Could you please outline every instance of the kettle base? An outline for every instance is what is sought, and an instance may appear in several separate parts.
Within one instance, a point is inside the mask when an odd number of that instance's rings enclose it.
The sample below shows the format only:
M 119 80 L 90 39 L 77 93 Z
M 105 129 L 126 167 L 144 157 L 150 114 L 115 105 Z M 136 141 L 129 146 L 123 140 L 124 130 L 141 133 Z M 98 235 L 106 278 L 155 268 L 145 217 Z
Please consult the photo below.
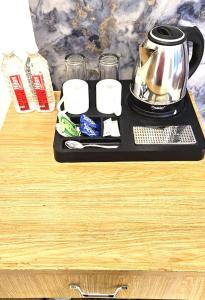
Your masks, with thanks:
M 185 101 L 184 98 L 181 100 L 175 103 L 167 105 L 159 105 L 155 106 L 144 102 L 138 99 L 130 92 L 129 96 L 128 97 L 128 103 L 131 109 L 137 113 L 141 114 L 148 117 L 159 118 L 163 118 L 172 117 L 176 115 L 177 115 L 183 111 L 185 105 Z

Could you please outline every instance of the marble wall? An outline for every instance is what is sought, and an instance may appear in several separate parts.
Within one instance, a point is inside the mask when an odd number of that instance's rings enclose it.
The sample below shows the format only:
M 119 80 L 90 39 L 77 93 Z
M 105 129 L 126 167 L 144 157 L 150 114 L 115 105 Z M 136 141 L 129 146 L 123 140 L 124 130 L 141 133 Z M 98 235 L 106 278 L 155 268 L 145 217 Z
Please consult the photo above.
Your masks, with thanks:
M 89 75 L 92 80 L 98 76 L 97 63 L 99 55 L 104 52 L 112 52 L 117 53 L 120 57 L 120 62 L 121 66 L 120 75 L 122 79 L 131 79 L 133 67 L 137 54 L 138 45 L 143 41 L 147 31 L 153 27 L 156 23 L 178 24 L 190 26 L 197 25 L 205 36 L 205 0 L 194 0 L 190 1 L 186 0 L 114 0 L 29 0 L 32 19 L 36 40 L 41 53 L 48 60 L 52 78 L 55 88 L 59 89 L 63 81 L 65 81 L 65 73 L 64 58 L 66 54 L 73 52 L 81 52 L 89 59 Z M 196 97 L 200 110 L 205 118 L 205 54 L 201 64 L 189 81 L 189 86 L 193 91 Z

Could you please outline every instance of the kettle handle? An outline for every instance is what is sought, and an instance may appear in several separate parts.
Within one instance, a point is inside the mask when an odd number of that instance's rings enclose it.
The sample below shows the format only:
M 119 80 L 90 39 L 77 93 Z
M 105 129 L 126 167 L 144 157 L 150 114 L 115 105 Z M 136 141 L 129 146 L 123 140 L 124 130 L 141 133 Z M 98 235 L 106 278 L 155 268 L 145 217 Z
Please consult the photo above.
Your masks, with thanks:
M 191 59 L 189 63 L 189 78 L 191 77 L 196 70 L 200 63 L 204 52 L 204 40 L 203 36 L 201 32 L 196 26 L 192 27 L 188 27 L 180 26 L 178 27 L 185 33 L 187 37 L 187 41 L 189 41 L 193 42 L 193 48 L 192 55 Z

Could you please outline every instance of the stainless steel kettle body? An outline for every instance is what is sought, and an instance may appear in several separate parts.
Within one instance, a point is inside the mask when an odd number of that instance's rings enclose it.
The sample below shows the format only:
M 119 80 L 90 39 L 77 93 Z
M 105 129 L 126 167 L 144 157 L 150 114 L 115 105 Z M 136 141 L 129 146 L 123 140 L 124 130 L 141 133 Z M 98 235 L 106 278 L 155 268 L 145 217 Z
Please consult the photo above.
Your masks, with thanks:
M 132 94 L 139 100 L 156 107 L 159 106 L 166 106 L 178 102 L 185 96 L 186 90 L 187 80 L 196 70 L 202 58 L 204 47 L 204 42 L 202 34 L 197 27 L 177 27 L 165 25 L 153 28 L 148 34 L 148 36 L 139 48 L 139 54 L 138 59 L 134 73 L 131 89 Z M 193 46 L 192 57 L 189 63 L 188 45 L 187 41 L 193 41 Z

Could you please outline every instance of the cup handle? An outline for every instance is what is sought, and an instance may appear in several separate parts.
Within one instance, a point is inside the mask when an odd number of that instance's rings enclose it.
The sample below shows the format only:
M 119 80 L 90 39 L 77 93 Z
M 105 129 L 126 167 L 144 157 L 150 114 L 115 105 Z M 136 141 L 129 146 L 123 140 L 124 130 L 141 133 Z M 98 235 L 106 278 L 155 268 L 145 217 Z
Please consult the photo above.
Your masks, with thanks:
M 120 116 L 122 112 L 122 107 L 121 103 L 119 104 L 117 100 L 116 102 L 116 98 L 113 102 L 113 112 L 116 116 Z
M 62 97 L 58 103 L 57 106 L 58 111 L 62 111 L 64 110 L 61 110 L 61 106 L 64 101 L 64 97 Z

